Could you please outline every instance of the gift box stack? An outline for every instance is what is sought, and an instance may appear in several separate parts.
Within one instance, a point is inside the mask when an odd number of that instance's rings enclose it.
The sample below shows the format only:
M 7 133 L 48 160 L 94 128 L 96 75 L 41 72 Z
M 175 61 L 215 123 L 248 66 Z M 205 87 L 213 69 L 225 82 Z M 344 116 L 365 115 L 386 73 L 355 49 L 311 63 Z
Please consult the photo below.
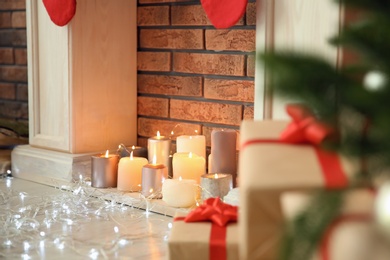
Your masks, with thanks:
M 278 259 L 281 248 L 281 241 L 286 221 L 299 210 L 301 203 L 314 191 L 321 189 L 341 189 L 346 187 L 348 183 L 359 170 L 360 165 L 358 161 L 354 162 L 334 153 L 326 152 L 313 142 L 305 142 L 293 140 L 302 138 L 296 136 L 299 126 L 298 122 L 266 121 L 243 121 L 241 127 L 241 143 L 239 163 L 240 185 L 240 218 L 239 225 L 240 247 L 240 259 Z M 390 254 L 381 243 L 376 243 L 377 234 L 372 218 L 374 199 L 374 193 L 366 189 L 362 189 L 347 193 L 340 216 L 326 233 L 313 258 L 325 260 L 374 259 L 389 259 Z

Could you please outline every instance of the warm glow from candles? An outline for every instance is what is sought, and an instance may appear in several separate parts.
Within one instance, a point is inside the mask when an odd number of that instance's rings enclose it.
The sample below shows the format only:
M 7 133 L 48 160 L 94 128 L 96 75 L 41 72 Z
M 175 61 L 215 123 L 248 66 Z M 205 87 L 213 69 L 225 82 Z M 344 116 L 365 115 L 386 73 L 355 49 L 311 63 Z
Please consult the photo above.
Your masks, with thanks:
M 214 178 L 216 179 L 220 178 L 218 176 L 218 174 L 214 174 Z
M 157 137 L 160 137 L 160 133 L 161 132 L 157 131 Z
M 152 160 L 152 164 L 157 164 L 157 160 L 156 155 L 154 155 Z
M 132 150 L 136 149 L 135 148 L 134 144 L 132 147 Z
M 192 152 L 189 153 L 189 158 L 192 158 Z
M 133 150 L 130 154 L 130 160 L 133 160 Z
M 109 156 L 109 150 L 106 150 L 105 157 L 108 158 Z

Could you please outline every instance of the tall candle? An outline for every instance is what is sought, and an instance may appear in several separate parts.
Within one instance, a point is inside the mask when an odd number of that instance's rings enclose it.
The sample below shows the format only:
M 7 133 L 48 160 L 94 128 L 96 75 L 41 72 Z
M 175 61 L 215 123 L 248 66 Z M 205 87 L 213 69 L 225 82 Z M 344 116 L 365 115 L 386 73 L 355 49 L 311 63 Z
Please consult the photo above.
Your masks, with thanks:
M 153 163 L 155 164 L 147 164 L 143 166 L 142 171 L 142 175 L 141 194 L 146 197 L 151 198 L 161 198 L 161 194 L 162 184 L 163 180 L 167 179 L 168 175 L 167 168 L 162 164 L 157 164 Z
M 207 198 L 214 197 L 218 197 L 222 198 L 228 194 L 228 193 L 232 188 L 233 183 L 232 182 L 232 175 L 230 174 L 213 173 L 211 174 L 205 174 L 201 176 L 201 180 L 200 185 L 202 189 L 201 196 L 202 200 L 206 200 Z
M 183 179 L 191 179 L 195 180 L 199 185 L 200 181 L 200 176 L 205 173 L 205 159 L 198 155 L 190 153 L 175 153 L 173 156 L 173 163 L 172 161 L 173 169 L 173 178 L 177 179 L 180 177 Z
M 170 167 L 169 157 L 171 152 L 171 142 L 170 138 L 163 136 L 162 137 L 158 131 L 157 135 L 148 139 L 148 157 L 149 163 L 152 163 L 154 157 L 155 159 L 155 163 L 165 165 L 166 167 Z M 170 169 L 167 170 L 170 171 Z
M 109 154 L 108 149 L 104 155 L 97 155 L 91 157 L 91 187 L 101 188 L 116 187 L 117 185 L 117 172 L 119 156 L 115 154 Z
M 136 157 L 142 157 L 148 159 L 148 152 L 146 147 L 137 146 L 125 147 L 125 146 L 121 144 L 118 148 L 118 152 L 121 158 L 124 157 L 129 157 L 131 152 L 133 152 L 133 156 Z
M 117 189 L 123 191 L 138 191 L 141 189 L 142 171 L 143 166 L 148 163 L 147 159 L 142 157 L 133 157 L 133 152 L 131 152 L 130 156 L 121 158 L 119 162 L 118 169 L 118 174 Z
M 219 172 L 220 173 L 227 173 L 232 174 L 234 187 L 237 174 L 236 148 L 237 136 L 236 130 L 213 130 L 211 134 L 211 153 L 209 165 L 210 166 L 209 171 L 211 173 Z
M 178 178 L 180 179 L 168 179 L 164 180 L 162 187 L 162 191 L 163 199 L 167 204 L 173 207 L 190 207 L 196 203 L 197 193 L 197 186 L 195 180 L 184 179 Z
M 177 151 L 178 153 L 183 152 L 191 152 L 201 156 L 206 159 L 206 143 L 205 136 L 203 135 L 183 135 L 177 137 L 176 142 Z

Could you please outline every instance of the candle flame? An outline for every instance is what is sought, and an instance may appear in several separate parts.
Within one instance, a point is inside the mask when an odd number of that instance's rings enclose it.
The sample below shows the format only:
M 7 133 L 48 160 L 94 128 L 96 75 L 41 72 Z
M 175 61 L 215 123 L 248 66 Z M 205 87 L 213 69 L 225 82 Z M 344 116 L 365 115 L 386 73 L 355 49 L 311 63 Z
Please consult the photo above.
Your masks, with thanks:
M 109 150 L 106 150 L 105 157 L 108 158 L 109 156 Z
M 182 177 L 180 175 L 179 177 L 179 181 L 182 181 Z
M 218 174 L 215 173 L 214 176 L 215 179 L 218 179 L 219 178 Z
M 132 147 L 132 150 L 136 149 L 135 148 L 134 144 Z
M 152 164 L 157 164 L 157 160 L 156 155 L 153 155 Z
M 157 131 L 157 137 L 160 137 L 160 133 L 161 132 Z
M 192 152 L 189 153 L 189 158 L 192 158 Z
M 133 150 L 130 154 L 130 160 L 133 160 Z

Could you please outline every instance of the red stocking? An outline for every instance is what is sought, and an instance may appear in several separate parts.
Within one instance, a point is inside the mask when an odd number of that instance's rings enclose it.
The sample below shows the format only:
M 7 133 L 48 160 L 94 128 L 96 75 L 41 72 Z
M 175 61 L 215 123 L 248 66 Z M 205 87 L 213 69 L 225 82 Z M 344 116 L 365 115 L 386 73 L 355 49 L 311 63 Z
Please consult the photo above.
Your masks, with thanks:
M 247 0 L 201 0 L 201 3 L 209 19 L 214 26 L 218 29 L 228 28 L 236 24 L 241 17 L 242 17 L 246 10 Z
M 63 26 L 69 23 L 69 22 L 73 17 L 76 11 L 76 0 L 42 0 L 45 7 L 53 23 L 59 26 Z

